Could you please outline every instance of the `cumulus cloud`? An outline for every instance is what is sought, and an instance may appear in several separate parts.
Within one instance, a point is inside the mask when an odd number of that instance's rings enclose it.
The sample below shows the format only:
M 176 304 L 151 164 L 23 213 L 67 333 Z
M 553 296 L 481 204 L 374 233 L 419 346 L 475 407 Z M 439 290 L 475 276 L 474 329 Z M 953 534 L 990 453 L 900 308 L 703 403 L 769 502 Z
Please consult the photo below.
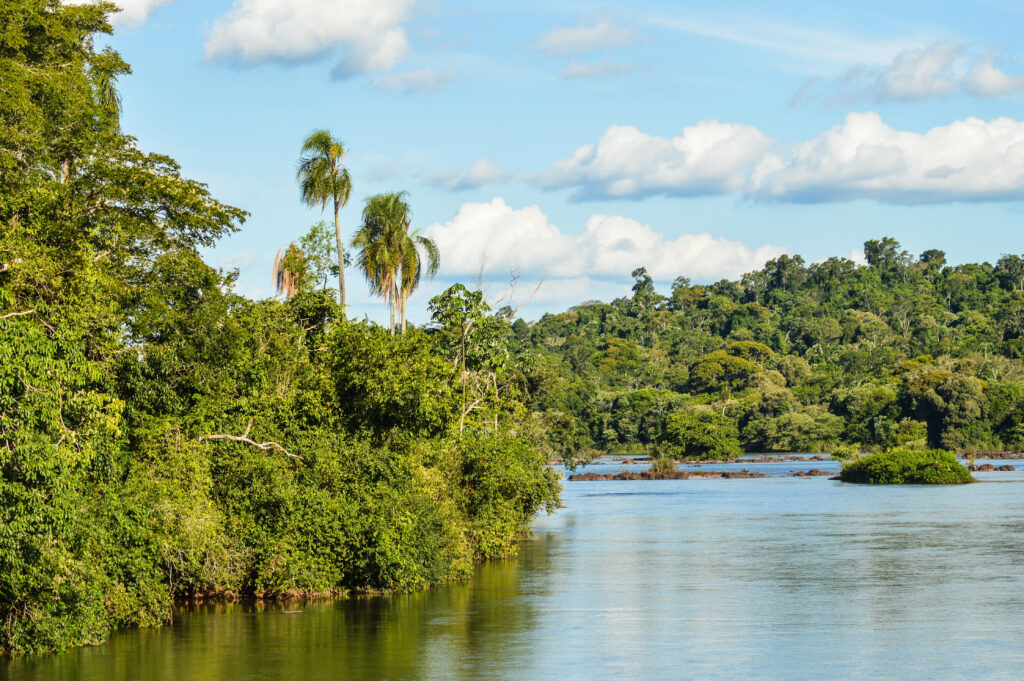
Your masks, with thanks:
M 868 263 L 864 249 L 862 248 L 855 248 L 845 257 L 860 266 L 867 266 Z
M 178 0 L 112 0 L 121 10 L 110 17 L 111 24 L 117 27 L 136 27 L 142 24 L 150 14 L 161 7 L 172 4 Z M 96 4 L 103 0 L 90 0 L 88 4 Z M 65 4 L 86 4 L 82 2 L 65 2 Z
M 1024 77 L 1019 76 L 1015 77 L 1007 74 L 994 65 L 994 58 L 989 56 L 978 60 L 973 66 L 965 85 L 966 90 L 972 94 L 983 97 L 997 97 L 1016 92 L 1024 91 Z
M 479 273 L 500 275 L 514 269 L 532 278 L 544 277 L 571 280 L 583 278 L 626 278 L 635 267 L 645 266 L 653 277 L 669 281 L 680 275 L 709 280 L 739 276 L 786 252 L 779 246 L 765 245 L 753 250 L 742 243 L 704 234 L 687 234 L 672 238 L 630 218 L 611 215 L 590 216 L 583 234 L 567 234 L 552 224 L 537 205 L 514 209 L 500 197 L 489 202 L 464 204 L 451 221 L 431 225 L 425 231 L 437 244 L 442 254 L 442 273 L 453 276 Z
M 542 187 L 570 189 L 572 199 L 638 199 L 650 196 L 736 195 L 747 198 L 799 202 L 825 202 L 865 199 L 904 204 L 962 201 L 1004 201 L 1024 199 L 1024 122 L 1004 117 L 987 121 L 972 117 L 920 133 L 893 129 L 885 124 L 877 113 L 849 113 L 843 123 L 807 141 L 787 147 L 772 147 L 769 137 L 751 126 L 706 121 L 685 129 L 682 135 L 671 139 L 649 136 L 631 127 L 611 126 L 596 144 L 581 147 L 569 157 L 559 160 L 533 180 Z
M 850 113 L 843 123 L 808 141 L 796 145 L 785 154 L 767 154 L 753 170 L 746 192 L 751 196 L 802 202 L 818 202 L 867 198 L 889 203 L 934 203 L 954 201 L 1024 200 L 1024 122 L 1003 117 L 989 121 L 969 118 L 919 133 L 896 130 L 886 125 L 876 113 Z
M 506 181 L 511 176 L 502 170 L 492 161 L 488 159 L 482 159 L 473 163 L 467 170 L 460 172 L 449 170 L 443 170 L 430 174 L 427 179 L 428 183 L 436 187 L 453 191 L 461 191 L 481 188 L 486 185 Z
M 550 56 L 559 56 L 596 50 L 628 46 L 636 42 L 636 36 L 631 29 L 613 24 L 608 21 L 602 21 L 590 26 L 583 26 L 560 28 L 540 36 L 536 46 L 539 50 Z
M 561 74 L 563 79 L 575 79 L 605 77 L 616 77 L 628 75 L 637 69 L 635 65 L 617 61 L 607 58 L 592 63 L 581 63 L 572 59 Z
M 639 198 L 659 194 L 685 196 L 731 193 L 745 185 L 747 171 L 768 150 L 770 139 L 755 127 L 708 120 L 684 129 L 682 134 L 670 139 L 647 135 L 630 126 L 613 126 L 608 128 L 597 143 L 580 147 L 570 156 L 556 162 L 535 180 L 544 188 L 574 188 L 574 200 L 605 198 Z
M 273 62 L 299 63 L 333 55 L 337 60 L 331 74 L 343 79 L 359 73 L 387 70 L 395 66 L 408 52 L 408 41 L 403 27 L 413 0 L 349 0 L 343 3 L 330 0 L 236 0 L 225 16 L 215 22 L 205 45 L 206 57 L 211 60 L 250 64 Z
M 836 80 L 814 79 L 805 83 L 793 98 L 794 105 L 807 101 L 817 101 L 827 106 L 841 106 L 860 101 L 919 101 L 965 94 L 980 97 L 998 97 L 1024 89 L 1024 77 L 1010 76 L 995 66 L 993 57 L 987 54 L 973 59 L 973 67 L 967 46 L 953 43 L 940 43 L 929 46 L 903 50 L 888 64 L 880 66 L 860 65 Z
M 440 71 L 427 68 L 399 74 L 385 74 L 372 79 L 369 84 L 373 88 L 392 92 L 396 92 L 404 94 L 434 92 L 445 89 L 455 78 L 455 71 Z

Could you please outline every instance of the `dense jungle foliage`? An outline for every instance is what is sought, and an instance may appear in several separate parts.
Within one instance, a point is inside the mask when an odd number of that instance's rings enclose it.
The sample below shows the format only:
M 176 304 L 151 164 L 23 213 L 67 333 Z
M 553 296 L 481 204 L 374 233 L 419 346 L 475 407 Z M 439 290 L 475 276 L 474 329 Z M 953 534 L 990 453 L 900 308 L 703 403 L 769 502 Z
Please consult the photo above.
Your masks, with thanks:
M 114 50 L 97 47 L 113 5 L 66 5 L 56 0 L 10 0 L 0 4 L 0 533 L 0 654 L 42 651 L 101 641 L 112 627 L 157 625 L 168 618 L 172 599 L 222 594 L 281 595 L 415 588 L 468 575 L 472 560 L 510 554 L 536 511 L 557 503 L 558 485 L 540 445 L 549 442 L 525 405 L 526 374 L 507 352 L 512 330 L 507 318 L 490 314 L 480 295 L 456 286 L 431 302 L 435 324 L 392 337 L 385 328 L 346 321 L 332 293 L 296 283 L 288 300 L 250 301 L 231 292 L 233 276 L 208 267 L 196 250 L 239 228 L 247 214 L 212 198 L 204 185 L 183 177 L 172 158 L 144 152 L 120 128 L 116 80 L 129 69 Z
M 634 270 L 632 294 L 609 303 L 589 302 L 529 324 L 517 320 L 513 326 L 517 348 L 537 365 L 536 411 L 563 418 L 563 433 L 596 452 L 647 452 L 674 456 L 724 458 L 743 452 L 794 452 L 932 447 L 951 451 L 1020 450 L 1024 445 L 1024 257 L 1004 254 L 997 262 L 949 266 L 944 253 L 933 249 L 913 257 L 890 237 L 865 243 L 866 267 L 840 257 L 808 265 L 800 256 L 782 256 L 738 280 L 695 286 L 683 276 L 675 280 L 668 296 L 659 294 L 645 269 Z

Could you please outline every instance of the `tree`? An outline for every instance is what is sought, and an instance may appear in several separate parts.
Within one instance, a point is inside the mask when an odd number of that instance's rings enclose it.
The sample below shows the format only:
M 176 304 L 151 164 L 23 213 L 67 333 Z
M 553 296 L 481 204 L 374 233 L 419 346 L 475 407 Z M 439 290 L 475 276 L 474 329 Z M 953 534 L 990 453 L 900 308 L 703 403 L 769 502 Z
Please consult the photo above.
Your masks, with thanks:
M 411 212 L 406 201 L 406 194 L 402 192 L 376 195 L 367 199 L 363 211 L 362 223 L 352 242 L 352 246 L 360 250 L 357 263 L 373 292 L 389 302 L 390 314 L 390 332 L 393 336 L 396 330 L 395 317 L 400 284 L 399 277 L 404 260 L 409 258 L 406 229 L 410 221 Z
M 337 275 L 339 270 L 335 257 L 336 249 L 333 237 L 329 232 L 327 222 L 319 221 L 299 240 L 299 244 L 306 257 L 311 280 L 326 290 L 331 275 Z M 347 252 L 344 257 L 344 265 L 349 265 Z
M 1024 258 L 1017 255 L 1010 254 L 1008 255 L 1003 255 L 998 261 L 995 269 L 995 273 L 1003 288 L 1011 291 L 1024 290 Z
M 317 129 L 309 134 L 303 144 L 297 174 L 302 199 L 310 208 L 319 205 L 324 211 L 329 201 L 333 203 L 335 230 L 337 249 L 340 303 L 342 310 L 342 318 L 346 318 L 346 292 L 344 272 L 344 251 L 339 219 L 339 212 L 348 202 L 352 187 L 348 170 L 341 165 L 346 153 L 342 142 L 332 137 L 327 129 Z
M 421 234 L 419 228 L 410 231 L 408 221 L 406 224 L 401 265 L 400 306 L 401 325 L 403 334 L 406 330 L 407 316 L 407 302 L 410 295 L 418 286 L 424 272 L 430 277 L 434 276 L 439 268 L 440 262 L 439 252 L 435 242 L 431 239 Z
M 685 408 L 673 412 L 668 418 L 662 440 L 662 444 L 672 455 L 693 458 L 726 459 L 740 456 L 742 452 L 739 441 L 736 424 L 732 419 L 706 409 L 691 409 Z

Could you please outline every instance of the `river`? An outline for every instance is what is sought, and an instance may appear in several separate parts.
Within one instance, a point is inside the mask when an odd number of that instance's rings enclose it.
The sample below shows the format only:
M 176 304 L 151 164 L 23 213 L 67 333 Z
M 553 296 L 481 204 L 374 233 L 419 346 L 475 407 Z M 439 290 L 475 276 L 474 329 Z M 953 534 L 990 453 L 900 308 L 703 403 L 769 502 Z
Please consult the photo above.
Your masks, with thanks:
M 55 655 L 0 662 L 0 678 L 12 681 L 82 681 L 445 680 L 780 680 L 1020 680 L 1024 674 L 1024 472 L 976 473 L 982 484 L 952 487 L 872 487 L 843 484 L 823 477 L 565 483 L 563 510 L 539 519 L 519 558 L 481 565 L 471 581 L 419 593 L 284 606 L 222 605 L 179 612 L 173 625 L 164 629 L 117 632 L 105 645 Z M 779 474 L 813 467 L 835 469 L 835 464 L 748 464 L 749 469 Z M 590 470 L 613 473 L 627 468 L 605 463 Z

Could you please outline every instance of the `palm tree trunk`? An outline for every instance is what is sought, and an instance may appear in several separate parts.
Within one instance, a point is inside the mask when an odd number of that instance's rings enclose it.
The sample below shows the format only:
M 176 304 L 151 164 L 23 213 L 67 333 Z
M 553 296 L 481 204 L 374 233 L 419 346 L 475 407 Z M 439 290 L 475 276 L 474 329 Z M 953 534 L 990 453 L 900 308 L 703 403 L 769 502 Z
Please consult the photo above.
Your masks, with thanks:
M 389 297 L 390 301 L 390 335 L 394 337 L 396 330 L 396 325 L 395 321 L 396 311 L 396 304 L 395 295 L 396 287 L 392 284 Z
M 347 320 L 346 301 L 345 279 L 344 270 L 344 254 L 342 238 L 340 229 L 339 214 L 340 207 L 336 198 L 334 204 L 334 212 L 336 233 L 337 245 L 337 251 L 339 271 L 339 290 L 342 318 Z
M 407 327 L 407 302 L 409 294 L 408 292 L 403 292 L 401 300 L 401 317 L 402 333 L 405 334 Z

